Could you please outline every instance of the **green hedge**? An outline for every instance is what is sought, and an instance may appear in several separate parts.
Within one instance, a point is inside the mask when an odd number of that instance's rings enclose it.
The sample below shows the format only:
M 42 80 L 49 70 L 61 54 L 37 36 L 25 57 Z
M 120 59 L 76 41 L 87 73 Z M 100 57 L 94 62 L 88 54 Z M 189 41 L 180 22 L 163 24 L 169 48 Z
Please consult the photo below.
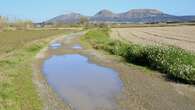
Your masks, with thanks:
M 146 55 L 146 59 L 149 63 L 149 66 L 156 69 L 161 71 L 162 72 L 166 73 L 170 76 L 177 79 L 180 79 L 189 83 L 194 82 L 195 82 L 195 56 L 192 54 L 187 52 L 182 49 L 174 47 L 171 47 L 151 46 L 145 48 L 144 52 Z
M 170 46 L 144 46 L 136 44 L 128 43 L 126 43 L 122 41 L 117 40 L 113 40 L 109 37 L 108 32 L 108 30 L 102 29 L 96 29 L 88 32 L 84 38 L 84 40 L 87 40 L 94 48 L 99 49 L 103 49 L 115 55 L 121 56 L 127 60 L 128 62 L 139 65 L 143 65 L 148 67 L 152 69 L 158 70 L 163 73 L 165 73 L 171 78 L 175 80 L 178 80 L 187 83 L 195 83 L 195 55 L 186 51 L 182 49 Z

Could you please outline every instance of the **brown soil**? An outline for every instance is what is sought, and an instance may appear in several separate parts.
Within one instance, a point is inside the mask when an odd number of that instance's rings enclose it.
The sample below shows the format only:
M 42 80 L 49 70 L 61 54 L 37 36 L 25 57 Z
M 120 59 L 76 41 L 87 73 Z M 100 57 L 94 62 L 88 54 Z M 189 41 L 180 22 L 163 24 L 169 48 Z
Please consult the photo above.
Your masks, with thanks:
M 122 92 L 119 96 L 116 96 L 116 100 L 118 103 L 118 110 L 195 110 L 195 87 L 190 85 L 180 84 L 166 80 L 163 75 L 157 72 L 153 71 L 147 69 L 142 67 L 129 64 L 124 62 L 122 58 L 110 55 L 102 51 L 98 51 L 93 49 L 85 42 L 79 41 L 79 37 L 75 37 L 71 35 L 67 37 L 66 42 L 63 44 L 65 48 L 61 49 L 57 49 L 52 51 L 47 51 L 47 49 L 41 52 L 38 56 L 35 70 L 36 70 L 36 76 L 40 90 L 41 94 L 40 94 L 46 101 L 46 110 L 67 110 L 71 108 L 65 104 L 63 105 L 59 98 L 56 98 L 56 95 L 52 95 L 51 90 L 41 73 L 41 65 L 43 60 L 54 54 L 78 53 L 89 57 L 91 61 L 104 66 L 112 68 L 118 72 L 121 80 L 122 80 L 124 86 Z M 78 44 L 79 42 L 84 48 L 80 50 L 76 50 L 70 49 L 70 45 L 74 44 Z M 55 103 L 59 101 L 61 103 Z
M 111 36 L 115 39 L 120 39 L 127 40 L 134 43 L 150 45 L 157 44 L 173 45 L 187 50 L 195 52 L 195 26 L 178 26 L 174 27 L 151 27 L 133 28 L 116 28 L 112 29 Z

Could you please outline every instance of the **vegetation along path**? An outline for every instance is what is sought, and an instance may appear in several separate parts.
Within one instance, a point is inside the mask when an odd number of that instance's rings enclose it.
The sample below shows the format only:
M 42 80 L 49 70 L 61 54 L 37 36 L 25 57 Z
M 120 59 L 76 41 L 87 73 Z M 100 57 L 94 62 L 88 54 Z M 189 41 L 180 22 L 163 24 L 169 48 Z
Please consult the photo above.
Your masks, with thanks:
M 54 107 L 53 109 L 64 110 L 74 109 L 76 108 L 78 109 L 72 101 L 68 100 L 69 98 L 64 95 L 64 96 L 59 92 L 52 98 L 50 98 L 54 100 L 48 100 L 48 95 L 45 96 L 45 92 L 41 85 L 47 83 L 46 81 L 43 81 L 44 77 L 49 78 L 44 75 L 43 64 L 47 59 L 52 57 L 53 55 L 57 56 L 64 55 L 77 54 L 85 56 L 92 62 L 98 65 L 106 67 L 111 68 L 117 72 L 122 83 L 122 89 L 120 93 L 113 95 L 114 103 L 115 101 L 114 109 L 118 110 L 194 110 L 195 106 L 195 89 L 193 85 L 182 84 L 167 80 L 164 75 L 156 71 L 150 70 L 144 67 L 135 65 L 127 62 L 121 57 L 116 55 L 112 55 L 106 51 L 104 41 L 109 39 L 105 38 L 105 34 L 102 34 L 101 31 L 93 31 L 93 30 L 86 33 L 81 33 L 71 34 L 65 37 L 66 38 L 62 37 L 52 42 L 50 46 L 42 51 L 37 55 L 37 59 L 34 66 L 35 72 L 37 76 L 35 77 L 39 79 L 38 84 L 43 99 L 49 102 L 45 102 L 45 109 L 48 110 Z M 86 97 L 80 97 L 84 102 Z M 78 69 L 78 66 L 75 65 L 74 69 Z M 78 91 L 83 92 L 81 87 Z M 112 103 L 106 103 L 101 106 L 108 104 L 114 104 Z M 64 102 L 60 101 L 62 98 L 65 100 Z M 76 94 L 71 96 L 76 98 Z M 95 42 L 94 43 L 94 38 L 97 38 Z M 50 88 L 51 84 L 46 88 Z M 54 91 L 58 90 L 55 87 Z M 97 109 L 98 110 L 104 108 L 104 107 Z M 60 103 L 53 103 L 57 101 Z M 77 77 L 83 77 L 81 76 L 74 76 Z M 57 95 L 60 98 L 56 98 Z M 93 99 L 94 101 L 99 99 Z M 113 109 L 108 107 L 107 109 Z M 50 89 L 51 93 L 53 91 Z M 100 89 L 96 91 L 101 91 Z M 87 106 L 92 106 L 91 104 Z M 82 105 L 78 107 L 83 107 Z M 61 103 L 65 103 L 64 105 Z
M 37 93 L 36 88 L 33 82 L 32 78 L 33 74 L 32 65 L 32 61 L 34 60 L 34 56 L 45 46 L 47 45 L 49 41 L 53 39 L 57 36 L 62 35 L 66 33 L 72 32 L 75 30 L 58 30 L 53 29 L 49 30 L 9 30 L 1 32 L 0 33 L 0 45 L 1 43 L 0 50 L 0 110 L 42 110 L 42 104 L 38 94 Z

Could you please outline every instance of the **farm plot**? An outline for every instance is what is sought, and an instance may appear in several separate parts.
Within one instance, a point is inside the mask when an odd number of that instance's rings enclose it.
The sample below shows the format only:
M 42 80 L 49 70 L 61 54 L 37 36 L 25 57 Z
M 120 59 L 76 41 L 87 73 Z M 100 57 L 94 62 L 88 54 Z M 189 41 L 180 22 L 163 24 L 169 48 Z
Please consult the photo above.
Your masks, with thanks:
M 132 28 L 113 28 L 111 34 L 111 35 L 113 38 L 114 39 L 121 39 L 126 40 L 131 42 L 145 45 L 162 44 L 169 45 L 173 45 L 187 50 L 195 52 L 195 26 L 179 26 L 175 27 L 150 27 Z

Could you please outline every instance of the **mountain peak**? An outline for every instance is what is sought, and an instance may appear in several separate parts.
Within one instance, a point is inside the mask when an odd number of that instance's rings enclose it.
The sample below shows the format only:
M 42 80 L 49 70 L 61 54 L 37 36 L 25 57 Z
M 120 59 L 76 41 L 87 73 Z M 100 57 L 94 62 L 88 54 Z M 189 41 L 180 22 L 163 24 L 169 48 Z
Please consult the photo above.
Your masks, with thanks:
M 67 13 L 62 16 L 72 16 L 74 17 L 79 16 L 77 17 L 83 16 L 79 13 L 71 12 L 72 13 Z
M 126 18 L 138 18 L 149 17 L 153 17 L 161 15 L 167 15 L 162 12 L 158 10 L 154 9 L 133 9 L 131 10 L 130 10 L 127 12 L 121 14 L 121 16 L 125 17 Z
M 171 15 L 164 13 L 163 12 L 156 9 L 133 9 L 123 13 L 113 13 L 112 11 L 105 9 L 103 9 L 93 16 L 90 17 L 81 15 L 80 13 L 67 13 L 60 16 L 58 16 L 54 18 L 47 21 L 45 22 L 48 23 L 79 23 L 81 18 L 83 17 L 87 17 L 88 18 L 90 22 L 117 22 L 126 23 L 130 22 L 135 23 L 145 23 L 162 22 L 178 22 L 191 21 L 195 21 L 195 16 L 177 16 Z
M 131 9 L 133 10 L 129 10 L 128 13 L 150 13 L 153 14 L 151 13 L 156 14 L 162 14 L 164 13 L 156 9 Z
M 111 16 L 115 14 L 111 11 L 106 9 L 104 9 L 100 11 L 94 16 L 105 16 L 106 17 L 107 16 Z
M 72 13 L 67 13 L 56 17 L 47 21 L 49 23 L 78 23 L 82 17 L 85 17 L 79 13 L 71 12 Z

